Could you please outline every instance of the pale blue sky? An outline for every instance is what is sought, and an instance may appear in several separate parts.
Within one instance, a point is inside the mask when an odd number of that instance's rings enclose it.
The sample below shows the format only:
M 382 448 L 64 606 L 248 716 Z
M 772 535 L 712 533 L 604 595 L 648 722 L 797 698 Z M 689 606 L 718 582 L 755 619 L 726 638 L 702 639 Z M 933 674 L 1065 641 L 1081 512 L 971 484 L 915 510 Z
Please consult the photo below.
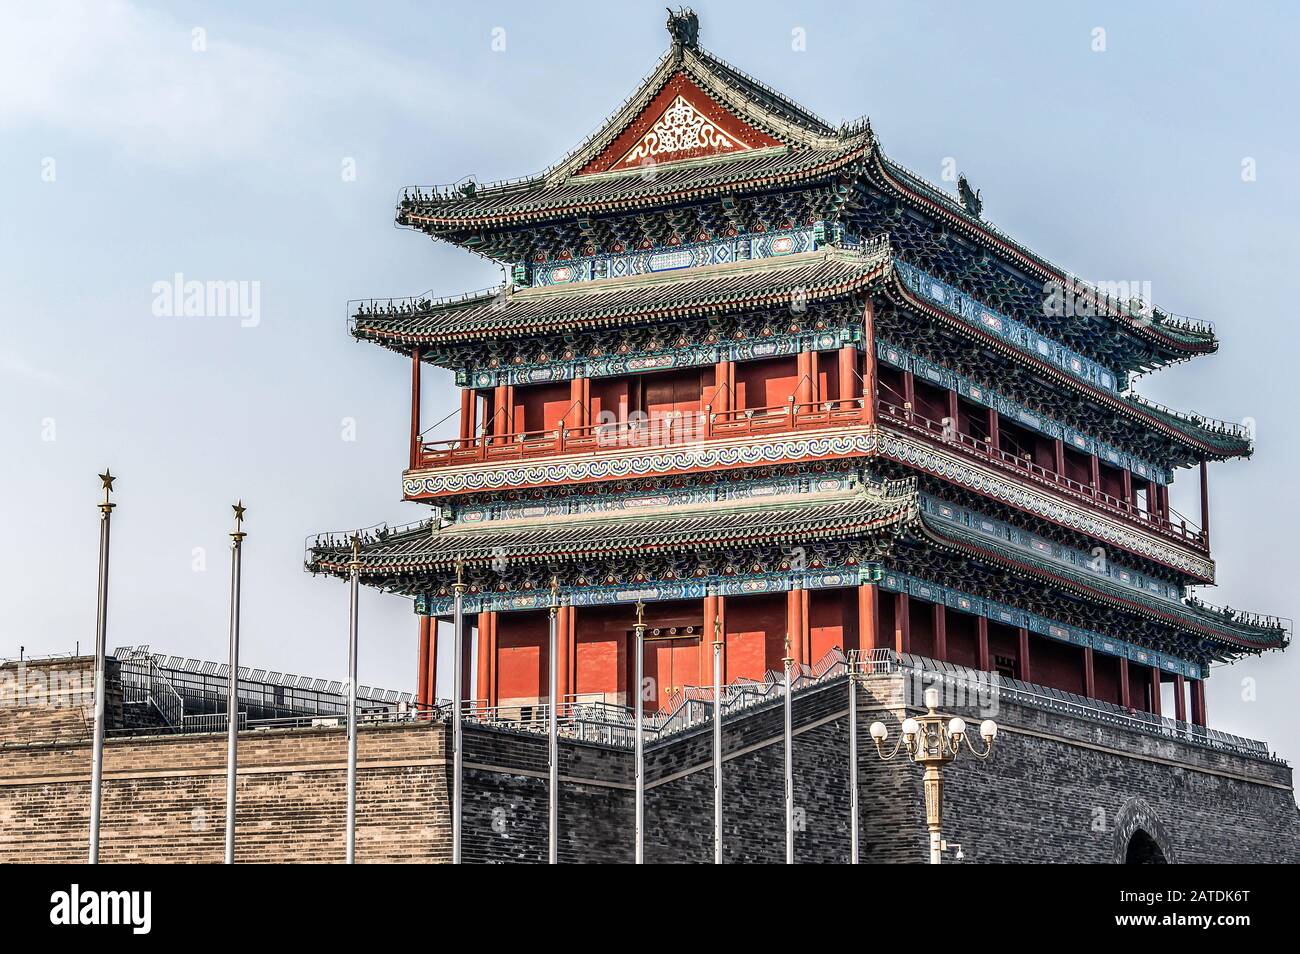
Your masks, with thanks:
M 346 301 L 357 297 L 460 292 L 496 282 L 496 266 L 391 225 L 401 185 L 518 176 L 542 170 L 590 133 L 652 67 L 666 46 L 663 4 L 324 4 L 5 3 L 0 59 L 0 267 L 5 336 L 0 341 L 0 527 L 0 656 L 85 649 L 93 643 L 98 471 L 107 463 L 118 476 L 109 643 L 217 659 L 226 651 L 229 505 L 239 495 L 248 503 L 243 658 L 269 668 L 335 678 L 345 670 L 346 587 L 301 572 L 302 541 L 313 531 L 418 519 L 423 509 L 400 502 L 399 474 L 406 456 L 409 365 L 345 334 Z M 889 155 L 935 181 L 950 155 L 984 193 L 986 217 L 1054 261 L 1092 279 L 1150 281 L 1158 305 L 1217 323 L 1222 352 L 1140 381 L 1145 396 L 1228 420 L 1256 419 L 1259 449 L 1254 461 L 1212 467 L 1213 533 L 1221 585 L 1203 593 L 1211 601 L 1294 616 L 1297 541 L 1295 379 L 1300 350 L 1293 324 L 1300 141 L 1295 122 L 1297 14 L 1285 4 L 699 3 L 702 45 L 835 122 L 868 113 Z M 1216 670 L 1208 691 L 1212 725 L 1269 741 L 1294 761 L 1300 754 L 1294 703 L 1300 667 L 1291 652 Z M 399 689 L 414 686 L 415 623 L 407 601 L 365 593 L 361 681 Z M 156 318 L 152 286 L 181 272 L 189 279 L 260 282 L 260 324 L 243 328 L 237 318 Z M 426 421 L 453 410 L 449 376 L 427 376 Z M 1175 487 L 1174 506 L 1195 514 L 1190 473 Z M 1258 181 L 1242 182 L 1244 158 L 1255 160 Z M 1255 679 L 1256 700 L 1242 700 L 1244 678 Z M 1106 51 L 1092 51 L 1096 27 L 1105 29 Z M 345 418 L 355 421 L 356 440 L 342 440 Z M 791 48 L 794 29 L 806 35 L 806 51 Z M 342 178 L 345 159 L 355 160 L 356 181 Z

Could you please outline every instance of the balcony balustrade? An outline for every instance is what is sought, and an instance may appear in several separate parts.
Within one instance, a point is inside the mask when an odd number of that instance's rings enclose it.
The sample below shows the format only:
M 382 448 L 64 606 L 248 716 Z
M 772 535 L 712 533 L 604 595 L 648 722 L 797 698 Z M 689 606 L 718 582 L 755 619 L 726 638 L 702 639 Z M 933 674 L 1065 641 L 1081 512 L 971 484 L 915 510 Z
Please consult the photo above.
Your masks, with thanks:
M 419 468 L 433 468 L 471 463 L 490 463 L 634 448 L 650 448 L 686 445 L 714 439 L 730 439 L 859 425 L 865 423 L 862 398 L 802 403 L 791 402 L 781 405 L 714 412 L 708 405 L 701 411 L 666 412 L 661 414 L 633 414 L 627 419 L 576 427 L 561 425 L 544 430 L 421 443 L 418 459 Z
M 1081 482 L 1036 463 L 1026 455 L 1017 455 L 994 445 L 988 440 L 962 432 L 951 424 L 933 420 L 918 413 L 907 405 L 881 400 L 878 404 L 879 421 L 922 436 L 932 443 L 956 450 L 971 458 L 1065 493 L 1073 497 L 1080 497 L 1102 509 L 1207 553 L 1208 544 L 1201 529 L 1189 523 L 1183 515 L 1172 509 L 1168 518 L 1110 494 L 1091 484 Z
M 490 464 L 633 449 L 681 446 L 714 440 L 739 439 L 859 426 L 872 420 L 863 398 L 841 398 L 803 403 L 789 402 L 775 406 L 714 411 L 707 404 L 703 410 L 647 414 L 635 413 L 625 419 L 574 427 L 562 423 L 549 429 L 419 443 L 415 471 L 469 464 Z M 1209 552 L 1205 533 L 1172 508 L 1167 516 L 1155 512 L 994 445 L 989 440 L 962 432 L 950 424 L 924 417 L 906 403 L 881 397 L 876 406 L 878 420 L 1018 477 L 1091 504 L 1104 511 L 1203 552 Z

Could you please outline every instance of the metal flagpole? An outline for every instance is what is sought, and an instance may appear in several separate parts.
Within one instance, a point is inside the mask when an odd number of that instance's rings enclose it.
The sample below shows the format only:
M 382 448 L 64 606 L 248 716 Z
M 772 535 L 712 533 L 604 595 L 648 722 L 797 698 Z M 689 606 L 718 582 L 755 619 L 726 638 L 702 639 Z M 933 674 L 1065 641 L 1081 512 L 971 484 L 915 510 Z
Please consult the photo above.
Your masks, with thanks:
M 100 531 L 98 594 L 94 673 L 95 683 L 89 845 L 89 864 L 98 864 L 101 808 L 105 707 L 106 630 L 108 598 L 108 579 L 111 513 L 115 506 L 109 499 L 115 480 L 108 469 L 100 476 L 105 499 L 99 506 L 101 516 Z
M 357 783 L 357 709 L 359 578 L 361 565 L 359 557 L 359 536 L 354 534 L 352 538 L 352 559 L 350 565 L 350 605 L 349 628 L 348 677 L 348 749 L 346 839 L 346 864 L 355 864 L 356 791 Z
M 714 864 L 723 864 L 723 777 L 722 754 L 722 652 L 723 646 L 721 628 L 721 620 L 715 615 L 714 624 L 715 636 L 713 644 L 713 681 L 714 699 L 713 744 L 714 806 Z
M 849 665 L 849 785 L 850 809 L 851 851 L 850 864 L 859 864 L 859 827 L 857 730 L 857 708 L 856 693 L 857 683 L 856 658 L 850 656 Z
M 237 757 L 239 644 L 242 556 L 242 543 L 246 535 L 242 530 L 242 520 L 246 510 L 241 500 L 232 507 L 235 518 L 235 530 L 230 534 L 232 541 L 232 568 L 230 602 L 229 665 L 227 693 L 228 741 L 225 856 L 225 864 L 234 864 L 235 840 Z
M 635 749 L 635 864 L 644 864 L 644 813 L 645 791 L 644 764 L 644 703 L 642 686 L 644 679 L 644 647 L 645 625 L 643 621 L 644 603 L 640 601 L 636 604 L 637 619 L 635 631 Z
M 463 562 L 459 557 L 456 562 L 457 580 L 454 586 L 453 683 L 453 698 L 451 719 L 452 729 L 453 776 L 452 815 L 452 860 L 455 865 L 461 863 L 462 841 L 463 755 L 462 751 L 463 667 L 463 598 L 466 587 L 463 581 Z M 485 634 L 480 631 L 479 640 L 485 639 Z
M 548 790 L 548 863 L 558 864 L 558 817 L 559 795 L 558 682 L 558 578 L 553 577 L 551 591 L 552 596 L 549 612 L 549 677 L 548 748 L 549 777 Z
M 792 749 L 792 672 L 793 660 L 790 656 L 790 640 L 787 634 L 786 643 L 786 655 L 783 661 L 784 673 L 783 724 L 784 750 L 785 824 L 785 842 L 786 864 L 794 864 L 794 805 Z

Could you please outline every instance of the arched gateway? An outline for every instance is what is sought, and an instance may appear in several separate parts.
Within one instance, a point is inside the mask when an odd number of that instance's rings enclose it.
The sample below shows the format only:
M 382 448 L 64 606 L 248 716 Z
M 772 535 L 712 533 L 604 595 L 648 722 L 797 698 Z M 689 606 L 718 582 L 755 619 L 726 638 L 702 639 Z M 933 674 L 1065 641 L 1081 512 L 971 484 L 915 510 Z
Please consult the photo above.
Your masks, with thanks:
M 1172 841 L 1153 809 L 1142 798 L 1134 797 L 1128 799 L 1121 807 L 1116 818 L 1114 852 L 1114 862 L 1124 864 L 1166 864 L 1175 862 Z

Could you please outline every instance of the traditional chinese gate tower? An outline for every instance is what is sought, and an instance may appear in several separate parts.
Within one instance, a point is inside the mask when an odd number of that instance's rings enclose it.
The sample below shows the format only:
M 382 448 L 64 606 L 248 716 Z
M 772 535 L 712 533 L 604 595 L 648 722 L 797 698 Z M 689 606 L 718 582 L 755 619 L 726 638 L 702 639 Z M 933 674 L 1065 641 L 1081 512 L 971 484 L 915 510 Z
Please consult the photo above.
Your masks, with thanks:
M 561 602 L 560 698 L 630 704 L 634 603 L 645 601 L 650 629 L 646 668 L 663 707 L 680 687 L 709 683 L 714 632 L 723 634 L 726 681 L 761 677 L 787 654 L 809 665 L 834 648 L 912 652 L 1156 713 L 1170 684 L 1175 717 L 1205 725 L 1204 680 L 1212 662 L 1284 646 L 1289 635 L 1280 621 L 1211 608 L 1187 597 L 1187 586 L 1212 583 L 1206 463 L 1251 453 L 1244 429 L 1159 407 L 1130 391 L 1132 376 L 1217 349 L 1211 328 L 1101 294 L 991 227 L 964 178 L 956 200 L 887 159 L 866 120 L 835 127 L 700 48 L 693 12 L 670 16 L 671 48 L 651 75 L 598 132 L 547 173 L 514 183 L 411 190 L 400 201 L 398 223 L 504 263 L 509 280 L 494 293 L 366 304 L 355 311 L 352 334 L 400 353 L 413 363 L 411 445 L 404 497 L 432 507 L 431 521 L 367 535 L 361 550 L 362 581 L 412 598 L 421 620 L 421 700 L 434 699 L 434 617 L 446 617 L 460 560 L 478 633 L 466 646 L 466 696 L 499 707 L 527 706 L 547 699 L 547 611 L 554 577 Z M 420 370 L 425 363 L 453 371 L 461 394 L 458 438 L 429 442 L 420 429 Z M 1178 471 L 1199 468 L 1199 526 L 1170 509 L 1168 487 Z M 346 576 L 351 549 L 343 539 L 321 538 L 309 554 L 309 569 Z

